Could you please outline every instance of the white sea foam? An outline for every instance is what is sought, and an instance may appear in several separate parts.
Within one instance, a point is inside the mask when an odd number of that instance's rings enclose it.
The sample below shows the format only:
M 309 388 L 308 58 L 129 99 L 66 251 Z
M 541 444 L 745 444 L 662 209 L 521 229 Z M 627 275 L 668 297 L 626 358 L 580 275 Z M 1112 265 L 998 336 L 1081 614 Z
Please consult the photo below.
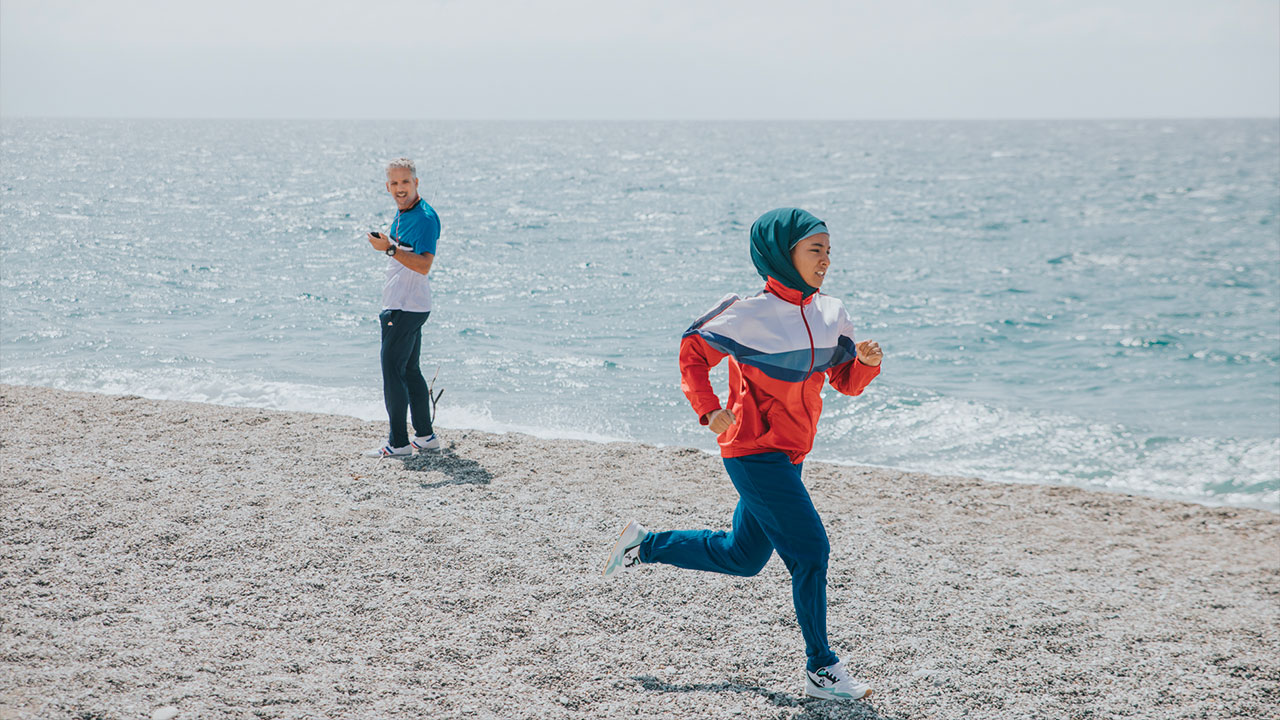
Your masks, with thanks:
M 1089 421 L 1069 414 L 1006 409 L 975 401 L 939 396 L 887 401 L 874 408 L 849 406 L 828 416 L 829 449 L 815 448 L 814 456 L 840 462 L 857 462 L 859 454 L 878 458 L 878 464 L 940 474 L 972 475 L 995 481 L 1063 484 L 1111 491 L 1130 492 L 1210 504 L 1246 505 L 1280 512 L 1280 485 L 1276 470 L 1280 465 L 1280 438 L 1197 438 L 1154 436 L 1114 423 Z
M 209 403 L 229 406 L 348 415 L 369 421 L 385 418 L 379 388 L 333 388 L 252 378 L 224 371 L 186 368 L 168 368 L 140 371 L 117 369 L 87 369 L 70 375 L 64 371 L 33 368 L 18 370 L 6 368 L 0 375 L 4 383 L 38 385 L 67 390 L 138 396 L 154 399 Z
M 72 378 L 64 377 L 64 373 L 29 370 L 18 372 L 0 371 L 0 381 L 9 384 L 36 385 L 66 390 L 121 395 L 136 395 L 151 399 L 197 402 L 238 407 L 345 415 L 369 421 L 386 421 L 380 386 L 360 387 L 328 387 L 239 376 L 222 371 L 200 371 L 178 368 L 145 371 L 113 370 L 86 371 Z M 633 439 L 606 433 L 528 422 L 505 422 L 495 419 L 490 408 L 469 404 L 455 405 L 443 400 L 436 421 L 443 428 L 472 429 L 493 433 L 521 433 L 541 438 L 581 440 L 591 442 L 625 442 Z
M 1280 439 L 1216 439 L 1143 436 L 1118 424 L 1090 422 L 1067 414 L 1028 412 L 940 396 L 891 399 L 872 406 L 830 400 L 811 459 L 842 464 L 871 465 L 938 474 L 975 476 L 999 482 L 1062 484 L 1109 491 L 1129 492 L 1216 505 L 1240 505 L 1280 511 L 1280 486 L 1274 469 L 1280 466 Z M 4 370 L 0 375 L 4 383 L 41 385 L 65 389 L 278 410 L 341 414 L 371 421 L 385 420 L 380 387 L 327 387 L 240 376 L 225 372 L 169 368 L 145 371 L 91 370 L 69 379 L 54 372 Z M 544 438 L 608 442 L 637 440 L 627 435 L 583 428 L 590 423 L 559 408 L 547 408 L 542 415 L 520 423 L 497 419 L 487 405 L 442 403 L 436 422 L 442 427 L 500 433 L 516 432 Z M 674 431 L 650 426 L 648 442 L 680 441 Z

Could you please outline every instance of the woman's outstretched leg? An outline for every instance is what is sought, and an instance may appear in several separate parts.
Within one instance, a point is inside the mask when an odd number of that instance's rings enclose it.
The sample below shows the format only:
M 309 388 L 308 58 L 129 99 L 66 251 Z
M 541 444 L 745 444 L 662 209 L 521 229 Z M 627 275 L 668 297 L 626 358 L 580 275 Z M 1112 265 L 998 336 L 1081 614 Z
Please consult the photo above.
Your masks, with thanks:
M 740 576 L 752 576 L 758 574 L 767 562 L 773 549 L 759 523 L 752 515 L 744 501 L 740 499 L 734 513 L 731 531 L 685 530 L 650 532 L 639 545 L 639 558 L 642 563 L 662 563 L 688 569 L 700 570 Z

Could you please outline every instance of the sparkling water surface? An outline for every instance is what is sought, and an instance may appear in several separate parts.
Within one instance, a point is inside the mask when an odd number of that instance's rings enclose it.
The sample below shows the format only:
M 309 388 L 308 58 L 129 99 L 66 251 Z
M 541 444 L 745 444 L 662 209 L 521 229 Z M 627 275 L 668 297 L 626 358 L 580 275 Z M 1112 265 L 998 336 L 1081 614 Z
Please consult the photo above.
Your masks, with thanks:
M 745 248 L 750 222 L 771 207 L 800 205 L 828 221 L 835 262 L 823 290 L 845 300 L 862 339 L 878 339 L 887 354 L 883 373 L 859 399 L 829 392 L 812 458 L 1023 482 L 1053 483 L 1280 511 L 1280 120 L 798 123 L 574 123 L 211 121 L 92 121 L 5 119 L 0 125 L 0 381 L 381 419 L 377 313 L 385 261 L 363 241 L 364 230 L 385 227 L 395 211 L 381 184 L 383 162 L 402 153 L 418 159 L 424 195 L 441 214 L 444 232 L 432 274 L 436 305 L 424 338 L 423 369 L 443 387 L 441 425 L 602 440 L 621 439 L 715 449 L 680 393 L 676 354 L 682 330 L 727 292 L 754 293 L 761 287 Z

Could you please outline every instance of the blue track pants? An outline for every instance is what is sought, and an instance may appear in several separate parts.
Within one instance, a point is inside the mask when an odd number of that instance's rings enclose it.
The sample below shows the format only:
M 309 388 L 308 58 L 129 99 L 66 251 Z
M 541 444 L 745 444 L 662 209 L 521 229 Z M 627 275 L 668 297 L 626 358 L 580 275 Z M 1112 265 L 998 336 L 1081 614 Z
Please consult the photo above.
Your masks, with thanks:
M 826 620 L 826 579 L 830 546 L 822 522 L 801 479 L 802 464 L 792 464 L 786 454 L 778 451 L 722 460 L 740 497 L 730 531 L 685 530 L 650 533 L 640 545 L 639 555 L 642 562 L 667 564 L 679 567 L 742 576 L 759 574 L 775 549 L 792 575 L 792 594 L 798 621 L 805 641 L 808 669 L 813 670 L 839 662 L 828 643 Z

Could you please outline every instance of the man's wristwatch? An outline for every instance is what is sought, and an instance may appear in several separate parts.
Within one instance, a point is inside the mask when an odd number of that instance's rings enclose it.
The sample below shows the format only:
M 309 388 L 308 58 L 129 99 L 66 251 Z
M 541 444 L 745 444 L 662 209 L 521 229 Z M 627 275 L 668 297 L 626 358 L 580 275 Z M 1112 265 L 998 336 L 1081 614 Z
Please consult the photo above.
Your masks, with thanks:
M 393 242 L 384 253 L 389 256 L 394 256 L 397 251 L 397 246 Z

